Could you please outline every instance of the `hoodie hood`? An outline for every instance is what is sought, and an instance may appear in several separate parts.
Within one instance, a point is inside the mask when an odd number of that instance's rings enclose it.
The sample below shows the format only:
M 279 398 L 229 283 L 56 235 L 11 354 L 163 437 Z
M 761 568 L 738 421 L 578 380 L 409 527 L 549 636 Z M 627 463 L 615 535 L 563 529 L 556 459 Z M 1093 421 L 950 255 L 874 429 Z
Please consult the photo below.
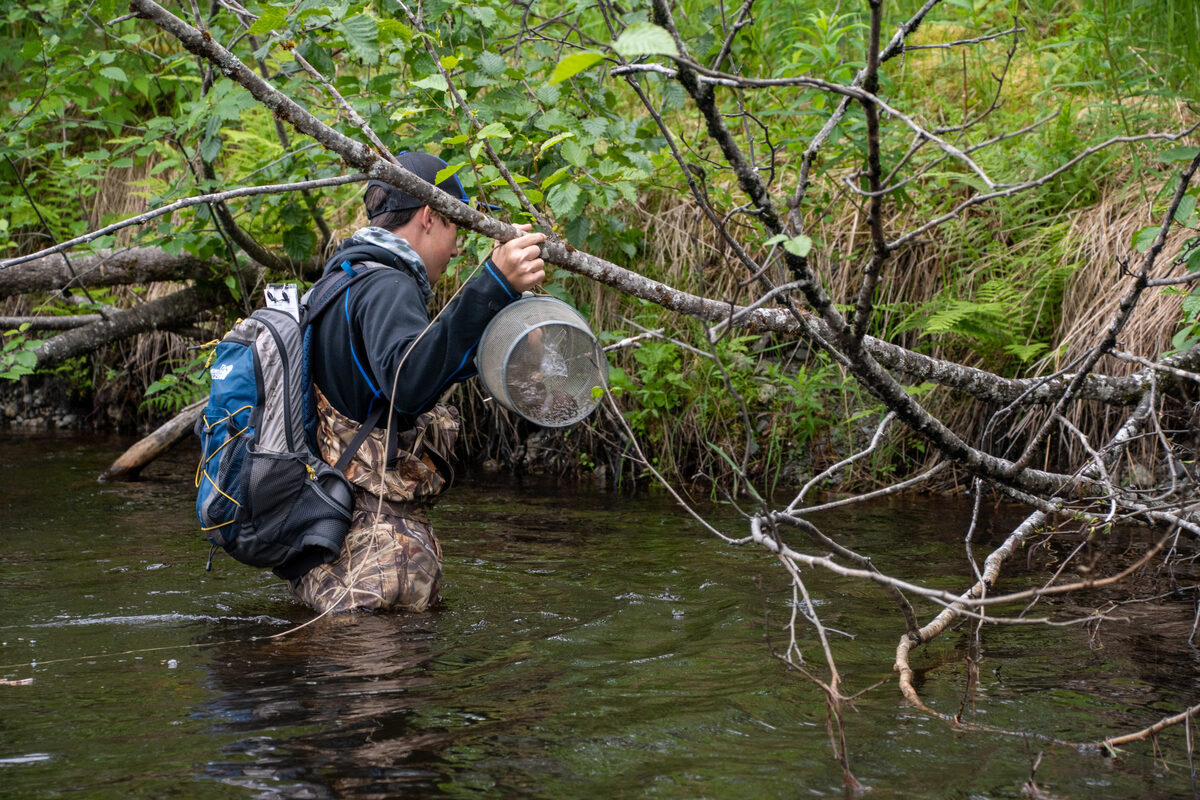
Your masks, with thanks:
M 406 240 L 382 228 L 371 226 L 359 230 L 341 244 L 327 263 L 324 270 L 324 275 L 366 260 L 389 266 L 412 275 L 421 291 L 423 302 L 427 305 L 434 298 L 423 261 Z

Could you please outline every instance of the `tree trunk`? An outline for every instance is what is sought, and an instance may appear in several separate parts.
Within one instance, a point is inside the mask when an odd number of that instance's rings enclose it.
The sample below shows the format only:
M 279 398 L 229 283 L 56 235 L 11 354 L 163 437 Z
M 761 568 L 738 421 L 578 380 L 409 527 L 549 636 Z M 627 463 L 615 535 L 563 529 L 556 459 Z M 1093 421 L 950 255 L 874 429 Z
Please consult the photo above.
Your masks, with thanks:
M 157 246 L 130 249 L 101 251 L 95 254 L 71 257 L 69 263 L 60 253 L 0 270 L 0 299 L 25 293 L 58 291 L 75 287 L 108 286 L 203 278 L 219 269 L 224 272 L 225 265 L 216 263 L 187 254 L 172 255 Z

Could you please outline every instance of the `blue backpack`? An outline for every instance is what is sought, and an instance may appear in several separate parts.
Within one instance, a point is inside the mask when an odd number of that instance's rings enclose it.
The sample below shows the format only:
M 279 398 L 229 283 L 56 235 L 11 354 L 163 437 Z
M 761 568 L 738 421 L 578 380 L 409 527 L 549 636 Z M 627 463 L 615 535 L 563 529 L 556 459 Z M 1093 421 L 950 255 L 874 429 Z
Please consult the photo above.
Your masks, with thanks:
M 315 441 L 316 414 L 309 360 L 313 323 L 338 295 L 364 276 L 385 266 L 371 265 L 330 274 L 318 281 L 301 301 L 299 322 L 289 311 L 263 307 L 237 323 L 219 343 L 210 366 L 212 380 L 208 403 L 194 427 L 203 448 L 196 475 L 196 514 L 211 545 L 208 569 L 217 546 L 245 564 L 269 568 L 288 581 L 336 558 L 349 529 L 354 505 L 352 486 L 343 474 L 351 459 L 382 416 L 386 402 L 364 424 L 335 467 L 322 460 Z

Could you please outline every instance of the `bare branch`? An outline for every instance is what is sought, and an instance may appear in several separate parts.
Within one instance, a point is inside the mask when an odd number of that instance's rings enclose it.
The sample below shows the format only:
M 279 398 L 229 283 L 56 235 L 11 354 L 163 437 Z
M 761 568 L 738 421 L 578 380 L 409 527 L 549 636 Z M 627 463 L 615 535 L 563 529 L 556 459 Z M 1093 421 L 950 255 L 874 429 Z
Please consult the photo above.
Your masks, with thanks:
M 139 333 L 191 324 L 197 314 L 209 306 L 206 295 L 200 287 L 193 286 L 183 289 L 165 297 L 149 301 L 111 315 L 110 319 L 97 321 L 61 334 L 45 342 L 35 350 L 37 369 L 49 367 L 71 357 L 93 351 L 99 346 L 131 337 Z
M 1016 26 L 1007 30 L 969 39 L 965 39 L 942 43 L 915 45 L 904 44 L 903 48 L 906 52 L 911 51 L 933 49 L 951 49 L 955 47 L 981 43 L 1016 34 L 1025 32 L 1027 28 Z
M 30 254 L 0 261 L 0 271 L 14 266 L 62 252 L 131 226 L 138 225 L 187 207 L 222 202 L 236 198 L 266 194 L 288 193 L 307 189 L 322 188 L 364 181 L 367 176 L 361 174 L 284 184 L 241 188 L 186 198 L 104 227 L 89 233 Z

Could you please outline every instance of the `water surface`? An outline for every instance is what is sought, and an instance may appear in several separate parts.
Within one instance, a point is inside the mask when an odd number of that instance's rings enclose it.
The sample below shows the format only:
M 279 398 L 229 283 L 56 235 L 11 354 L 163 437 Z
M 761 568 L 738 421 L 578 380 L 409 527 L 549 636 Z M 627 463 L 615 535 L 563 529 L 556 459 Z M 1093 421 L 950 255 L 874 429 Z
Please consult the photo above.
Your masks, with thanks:
M 790 595 L 782 569 L 763 552 L 728 547 L 699 531 L 669 500 L 476 476 L 454 488 L 434 515 L 446 556 L 444 602 L 429 613 L 313 619 L 272 577 L 219 556 L 206 573 L 207 548 L 192 516 L 194 454 L 185 447 L 133 484 L 96 484 L 95 479 L 129 441 L 11 434 L 0 440 L 0 677 L 25 684 L 0 686 L 0 796 L 194 798 L 539 797 L 761 798 L 843 796 L 841 771 L 831 757 L 821 692 L 773 658 L 767 642 L 782 648 Z M 1148 745 L 1134 745 L 1117 760 L 1025 737 L 952 730 L 903 704 L 890 667 L 902 624 L 889 599 L 871 586 L 807 576 L 824 623 L 857 637 L 833 642 L 848 690 L 885 683 L 861 697 L 846 719 L 852 769 L 874 797 L 1017 798 L 1039 751 L 1038 785 L 1061 796 L 1099 798 L 1192 796 L 1181 728 L 1162 735 L 1163 762 Z M 1183 643 L 1194 610 L 1182 604 L 1157 609 L 1185 633 L 1167 637 L 1146 624 L 1106 625 L 1101 629 L 985 628 L 978 689 L 967 715 L 994 726 L 1080 742 L 1139 728 L 1188 705 L 1198 694 L 1197 652 Z M 886 569 L 960 590 L 965 503 L 895 501 L 823 520 Z M 961 629 L 916 652 L 920 691 L 931 705 L 952 714 L 962 706 L 971 633 Z M 980 538 L 1001 537 L 1016 512 L 1001 512 Z M 709 509 L 729 532 L 743 532 L 735 512 Z M 815 671 L 824 665 L 808 632 L 804 651 Z M 1016 564 L 1007 578 L 1017 584 L 1025 578 Z

